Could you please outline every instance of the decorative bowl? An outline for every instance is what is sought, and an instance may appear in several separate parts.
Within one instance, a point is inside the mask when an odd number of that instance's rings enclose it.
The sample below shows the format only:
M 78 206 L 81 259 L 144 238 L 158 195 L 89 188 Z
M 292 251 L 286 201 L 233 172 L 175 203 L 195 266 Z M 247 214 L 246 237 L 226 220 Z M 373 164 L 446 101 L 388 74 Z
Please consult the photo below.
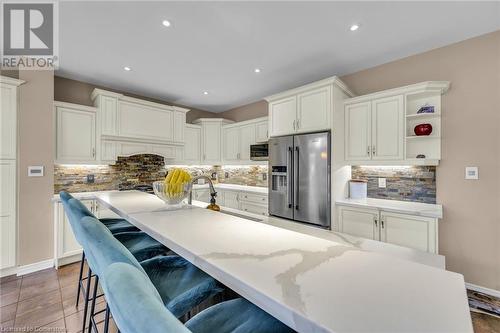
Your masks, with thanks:
M 187 182 L 171 184 L 167 184 L 163 181 L 154 181 L 153 184 L 153 190 L 156 196 L 165 202 L 165 203 L 173 208 L 182 206 L 183 200 L 187 198 L 192 188 L 191 182 Z
M 432 125 L 428 123 L 424 123 L 426 124 L 420 124 L 416 126 L 415 125 L 414 131 L 415 135 L 420 136 L 427 136 L 431 134 L 432 132 Z

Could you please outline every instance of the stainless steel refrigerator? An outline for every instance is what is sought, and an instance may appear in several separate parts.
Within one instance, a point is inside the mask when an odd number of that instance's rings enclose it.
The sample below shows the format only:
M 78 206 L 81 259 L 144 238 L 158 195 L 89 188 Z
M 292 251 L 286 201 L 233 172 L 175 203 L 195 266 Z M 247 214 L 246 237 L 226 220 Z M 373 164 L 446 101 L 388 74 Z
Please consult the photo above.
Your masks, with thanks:
M 331 222 L 330 159 L 330 132 L 317 133 L 271 138 L 269 142 L 269 213 L 274 216 L 281 217 L 300 222 L 312 224 L 325 228 L 330 228 Z

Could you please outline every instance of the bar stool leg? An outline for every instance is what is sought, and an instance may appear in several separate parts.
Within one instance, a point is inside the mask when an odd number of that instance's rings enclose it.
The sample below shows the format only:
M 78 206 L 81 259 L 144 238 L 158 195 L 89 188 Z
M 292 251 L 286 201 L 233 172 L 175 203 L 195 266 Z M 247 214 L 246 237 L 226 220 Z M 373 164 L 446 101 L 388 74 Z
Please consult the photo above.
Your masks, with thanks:
M 98 283 L 99 279 L 97 275 L 95 275 L 94 285 L 93 290 L 92 300 L 89 318 L 90 316 L 89 322 L 88 333 L 91 333 L 92 331 L 92 317 L 94 314 L 96 299 L 97 295 Z M 84 331 L 85 330 L 81 331 L 84 332 Z
M 110 306 L 106 305 L 105 317 L 104 326 L 104 333 L 108 333 L 109 325 L 110 312 L 109 307 Z
M 80 267 L 78 283 L 77 297 L 76 302 L 76 307 L 78 307 L 80 295 L 81 289 L 81 284 L 83 273 L 84 264 L 85 258 L 85 254 L 86 253 L 82 252 L 82 257 Z
M 89 266 L 87 277 L 87 284 L 86 289 L 85 300 L 83 316 L 83 325 L 82 332 L 86 331 L 85 330 L 85 327 L 87 315 L 89 299 L 90 289 L 92 272 Z

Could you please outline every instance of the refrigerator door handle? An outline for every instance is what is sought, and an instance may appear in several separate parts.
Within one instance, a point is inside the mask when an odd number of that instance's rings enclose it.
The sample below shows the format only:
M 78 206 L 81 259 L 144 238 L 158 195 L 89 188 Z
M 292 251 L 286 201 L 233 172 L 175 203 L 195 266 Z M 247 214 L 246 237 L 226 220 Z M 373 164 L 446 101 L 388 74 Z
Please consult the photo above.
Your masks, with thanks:
M 294 161 L 294 189 L 294 201 L 295 209 L 298 210 L 299 208 L 299 157 L 299 147 L 295 146 L 295 156 L 296 161 Z
M 287 187 L 288 189 L 287 194 L 288 208 L 292 208 L 293 197 L 292 196 L 292 191 L 293 183 L 292 178 L 293 174 L 292 170 L 293 166 L 293 147 L 288 147 L 288 152 L 287 171 L 288 177 L 287 175 L 288 181 Z

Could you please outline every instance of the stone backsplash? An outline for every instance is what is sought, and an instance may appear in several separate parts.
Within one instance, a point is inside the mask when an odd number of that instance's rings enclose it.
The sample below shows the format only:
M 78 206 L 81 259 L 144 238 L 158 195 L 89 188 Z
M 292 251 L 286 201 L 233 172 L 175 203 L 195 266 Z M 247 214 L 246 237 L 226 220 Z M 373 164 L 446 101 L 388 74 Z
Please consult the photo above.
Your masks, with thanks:
M 217 174 L 216 178 L 218 183 L 232 184 L 252 186 L 267 187 L 268 185 L 267 177 L 268 173 L 268 166 L 241 166 L 174 166 L 177 167 L 181 167 L 187 170 L 191 175 L 205 175 L 214 179 L 213 174 Z M 167 170 L 172 167 L 167 166 Z
M 373 198 L 387 199 L 428 203 L 436 203 L 436 166 L 352 166 L 352 179 L 363 179 L 368 181 L 368 189 L 367 193 L 368 197 Z M 378 188 L 378 178 L 386 178 L 386 188 Z
M 171 166 L 164 167 L 164 157 L 148 154 L 130 156 L 128 157 L 119 157 L 115 165 L 102 165 L 94 166 L 86 165 L 82 166 L 78 165 L 55 165 L 54 176 L 54 193 L 64 190 L 71 192 L 82 192 L 112 190 L 126 189 L 130 189 L 137 185 L 150 184 L 155 181 L 163 179 L 167 171 Z M 215 172 L 217 175 L 218 182 L 223 183 L 267 187 L 267 170 L 267 166 L 232 166 L 228 167 L 220 166 L 180 166 L 186 169 L 193 175 L 197 175 L 204 174 L 210 176 Z M 94 175 L 94 183 L 87 183 L 87 175 Z

